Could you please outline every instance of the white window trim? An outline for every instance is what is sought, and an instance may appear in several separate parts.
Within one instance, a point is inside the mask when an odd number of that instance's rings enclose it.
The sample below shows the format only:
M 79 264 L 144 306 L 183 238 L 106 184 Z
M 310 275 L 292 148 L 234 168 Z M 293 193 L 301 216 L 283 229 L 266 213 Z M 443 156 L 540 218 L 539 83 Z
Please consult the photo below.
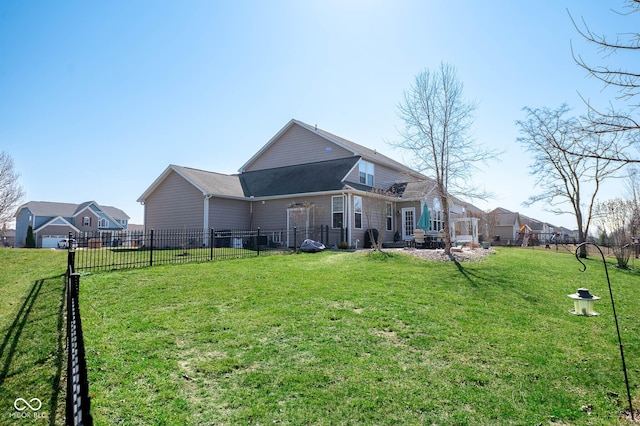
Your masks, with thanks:
M 332 229 L 337 229 L 344 228 L 345 226 L 345 207 L 344 196 L 342 195 L 338 195 L 336 196 L 332 196 L 331 203 L 331 223 Z M 342 215 L 342 226 L 336 226 L 335 222 L 334 221 L 334 214 L 336 214 L 337 213 L 341 213 Z M 341 205 L 341 210 L 335 210 L 335 207 L 334 200 L 339 198 L 340 200 L 341 198 L 342 207 Z
M 359 163 L 359 181 L 362 184 L 373 187 L 375 184 L 375 164 L 361 159 Z M 362 182 L 360 174 L 364 172 L 364 182 Z
M 363 221 L 362 222 L 363 202 L 363 198 L 360 196 L 354 196 L 354 229 L 362 229 L 362 225 Z M 356 220 L 355 220 L 358 216 L 359 215 L 360 217 L 360 226 L 357 226 L 358 221 Z M 360 208 L 358 212 L 357 201 L 357 200 L 359 200 Z

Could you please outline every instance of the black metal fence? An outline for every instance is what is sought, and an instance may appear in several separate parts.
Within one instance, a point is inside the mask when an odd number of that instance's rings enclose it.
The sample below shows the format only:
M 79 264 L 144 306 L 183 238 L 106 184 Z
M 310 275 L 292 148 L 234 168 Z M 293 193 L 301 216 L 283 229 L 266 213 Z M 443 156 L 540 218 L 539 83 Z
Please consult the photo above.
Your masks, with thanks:
M 574 236 L 567 234 L 550 233 L 530 232 L 519 232 L 516 238 L 502 239 L 499 237 L 494 237 L 490 244 L 497 246 L 510 246 L 527 247 L 544 245 L 542 246 L 561 245 L 575 245 L 580 243 Z
M 75 271 L 115 270 L 159 265 L 215 261 L 213 260 L 235 259 L 259 256 L 263 254 L 288 252 L 297 248 L 307 238 L 322 242 L 329 247 L 340 245 L 346 238 L 344 229 L 333 229 L 325 225 L 314 228 L 268 229 L 241 230 L 233 229 L 188 230 L 108 231 L 70 233 L 71 248 L 75 249 Z
M 251 231 L 229 230 L 213 230 L 206 231 L 200 230 L 153 230 L 145 231 L 91 232 L 70 233 L 69 237 L 76 252 L 75 267 L 77 271 L 124 269 L 160 265 L 210 261 L 214 260 L 233 259 L 257 256 L 263 253 L 286 249 L 286 237 L 282 231 L 262 231 L 258 229 Z
M 80 274 L 75 272 L 74 263 L 75 250 L 69 249 L 66 279 L 66 286 L 67 340 L 67 384 L 66 407 L 66 424 L 77 426 L 91 426 L 93 422 L 90 410 L 90 401 L 84 343 L 79 304 L 79 296 Z

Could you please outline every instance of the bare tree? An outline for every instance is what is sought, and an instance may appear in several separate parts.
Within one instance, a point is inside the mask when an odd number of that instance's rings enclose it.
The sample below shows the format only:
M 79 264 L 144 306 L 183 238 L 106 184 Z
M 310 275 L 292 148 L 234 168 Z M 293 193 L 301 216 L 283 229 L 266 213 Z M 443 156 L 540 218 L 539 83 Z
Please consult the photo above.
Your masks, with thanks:
M 539 109 L 523 108 L 527 115 L 525 120 L 516 122 L 520 129 L 522 136 L 517 139 L 532 155 L 531 174 L 535 176 L 539 193 L 530 196 L 524 204 L 528 206 L 540 202 L 546 203 L 546 210 L 556 214 L 573 214 L 576 220 L 580 242 L 586 241 L 592 217 L 594 203 L 602 182 L 611 177 L 624 165 L 610 160 L 582 155 L 586 145 L 598 147 L 602 150 L 607 150 L 611 140 L 607 135 L 597 134 L 582 131 L 579 122 L 576 118 L 564 118 L 569 110 L 565 104 L 554 110 L 546 108 Z M 580 253 L 582 257 L 586 257 L 586 249 Z M 585 139 L 591 140 L 586 144 Z
M 17 206 L 24 197 L 24 192 L 22 188 L 18 183 L 19 174 L 15 170 L 14 164 L 10 155 L 3 151 L 0 154 L 0 223 L 4 223 L 11 220 Z
M 618 263 L 618 268 L 627 268 L 631 250 L 631 236 L 630 227 L 634 207 L 631 201 L 618 198 L 596 204 L 594 210 L 594 216 L 604 233 L 606 232 Z
M 490 194 L 478 187 L 472 186 L 472 175 L 476 168 L 475 164 L 495 157 L 500 153 L 482 148 L 468 137 L 477 107 L 475 103 L 466 101 L 463 97 L 463 85 L 457 80 L 455 67 L 442 63 L 436 71 L 426 70 L 417 75 L 411 89 L 404 94 L 404 101 L 398 106 L 400 118 L 404 120 L 404 128 L 399 131 L 402 140 L 391 145 L 406 150 L 411 154 L 410 164 L 418 171 L 433 179 L 436 184 L 436 193 L 442 204 L 444 227 L 445 253 L 449 254 L 451 247 L 449 195 L 460 195 L 467 198 L 487 199 Z
M 500 215 L 498 209 L 494 209 L 484 213 L 482 218 L 483 226 L 482 231 L 483 237 L 485 241 L 489 241 L 496 233 L 496 229 L 499 223 L 500 219 Z
M 605 88 L 610 87 L 617 91 L 614 101 L 618 104 L 622 103 L 624 107 L 618 108 L 614 107 L 612 101 L 606 111 L 592 105 L 589 101 L 585 100 L 588 109 L 584 129 L 594 133 L 620 133 L 624 142 L 624 146 L 619 146 L 607 152 L 600 152 L 592 149 L 585 153 L 591 156 L 609 159 L 626 163 L 638 163 L 640 160 L 624 149 L 633 145 L 637 147 L 640 142 L 640 120 L 637 115 L 637 109 L 640 105 L 635 99 L 640 92 L 640 68 L 636 70 L 628 68 L 627 64 L 639 64 L 631 55 L 640 51 L 640 32 L 623 32 L 616 34 L 613 38 L 605 34 L 596 34 L 583 19 L 579 25 L 570 13 L 573 25 L 580 36 L 589 43 L 594 46 L 601 55 L 604 65 L 594 65 L 584 60 L 580 54 L 576 54 L 572 48 L 572 54 L 574 61 L 592 77 L 602 82 Z M 640 11 L 640 0 L 625 0 L 626 6 L 622 11 L 612 11 L 623 16 L 631 15 Z
M 633 236 L 638 236 L 640 232 L 640 171 L 636 165 L 630 167 L 630 171 L 627 177 L 627 186 L 628 198 L 631 203 L 630 231 Z
M 383 238 L 382 234 L 387 227 L 386 222 L 389 212 L 389 204 L 395 199 L 396 195 L 395 191 L 391 190 L 386 190 L 379 188 L 372 188 L 363 200 L 363 206 L 360 206 L 366 217 L 369 237 L 371 244 L 371 248 L 373 252 L 383 252 Z M 380 232 L 377 237 L 374 233 L 374 228 L 380 228 Z

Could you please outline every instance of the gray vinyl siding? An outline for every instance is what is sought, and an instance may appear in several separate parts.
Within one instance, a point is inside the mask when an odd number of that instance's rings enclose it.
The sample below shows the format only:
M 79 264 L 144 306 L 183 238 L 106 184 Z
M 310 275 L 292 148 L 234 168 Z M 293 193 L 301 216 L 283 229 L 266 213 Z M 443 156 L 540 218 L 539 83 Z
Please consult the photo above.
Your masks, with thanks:
M 259 227 L 263 229 L 285 229 L 287 224 L 287 216 L 286 218 L 287 207 L 292 203 L 292 199 L 275 199 L 277 200 L 253 201 L 253 224 L 255 228 Z
M 290 128 L 274 143 L 270 146 L 251 164 L 246 169 L 246 171 L 260 170 L 315 162 L 338 159 L 353 156 L 353 152 L 344 149 L 309 131 L 297 125 L 295 125 Z
M 204 197 L 202 193 L 175 172 L 171 172 L 164 180 L 145 200 L 145 226 L 147 230 L 154 229 L 195 229 L 202 228 L 204 223 Z
M 297 203 L 302 203 L 306 205 L 313 205 L 313 213 L 310 218 L 310 227 L 318 227 L 322 225 L 331 225 L 331 194 L 324 196 L 302 197 L 291 199 L 282 199 L 266 200 L 263 205 L 261 201 L 253 201 L 253 222 L 255 227 L 259 227 L 267 229 L 286 229 L 287 225 L 287 209 L 291 206 Z
M 209 227 L 215 229 L 240 229 L 245 230 L 250 229 L 250 205 L 248 201 L 219 198 L 211 198 L 209 201 Z
M 512 244 L 516 238 L 517 240 L 517 234 L 515 226 L 495 226 L 494 231 L 494 235 L 490 236 L 492 239 L 499 235 L 502 244 L 507 244 L 510 240 Z

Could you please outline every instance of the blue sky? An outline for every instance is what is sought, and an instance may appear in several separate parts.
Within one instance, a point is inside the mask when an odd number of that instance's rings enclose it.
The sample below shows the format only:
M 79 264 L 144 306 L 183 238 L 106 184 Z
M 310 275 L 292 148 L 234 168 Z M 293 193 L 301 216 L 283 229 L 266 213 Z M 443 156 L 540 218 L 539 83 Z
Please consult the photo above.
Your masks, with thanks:
M 567 102 L 578 115 L 585 111 L 578 93 L 598 104 L 604 104 L 615 97 L 576 65 L 571 56 L 571 45 L 587 58 L 597 58 L 594 48 L 587 46 L 572 26 L 568 11 L 577 19 L 584 18 L 596 32 L 613 34 L 637 27 L 637 17 L 620 17 L 608 8 L 624 6 L 622 2 L 585 2 L 580 0 L 504 1 L 332 0 L 212 1 L 94 1 L 0 1 L 0 151 L 7 151 L 13 158 L 28 200 L 76 202 L 91 200 L 125 209 L 134 223 L 142 223 L 143 210 L 136 200 L 169 164 L 233 174 L 293 117 L 402 160 L 404 154 L 390 147 L 388 141 L 399 140 L 397 106 L 420 70 L 437 68 L 442 61 L 455 66 L 467 98 L 479 102 L 472 135 L 477 142 L 506 151 L 500 160 L 484 166 L 473 178 L 497 195 L 487 203 L 475 203 L 482 208 L 505 207 L 555 224 L 575 228 L 572 217 L 546 214 L 542 205 L 524 209 L 522 205 L 534 188 L 527 155 L 516 142 L 519 133 L 514 120 L 524 118 L 522 107 L 555 107 Z M 611 189 L 601 199 L 617 195 Z

